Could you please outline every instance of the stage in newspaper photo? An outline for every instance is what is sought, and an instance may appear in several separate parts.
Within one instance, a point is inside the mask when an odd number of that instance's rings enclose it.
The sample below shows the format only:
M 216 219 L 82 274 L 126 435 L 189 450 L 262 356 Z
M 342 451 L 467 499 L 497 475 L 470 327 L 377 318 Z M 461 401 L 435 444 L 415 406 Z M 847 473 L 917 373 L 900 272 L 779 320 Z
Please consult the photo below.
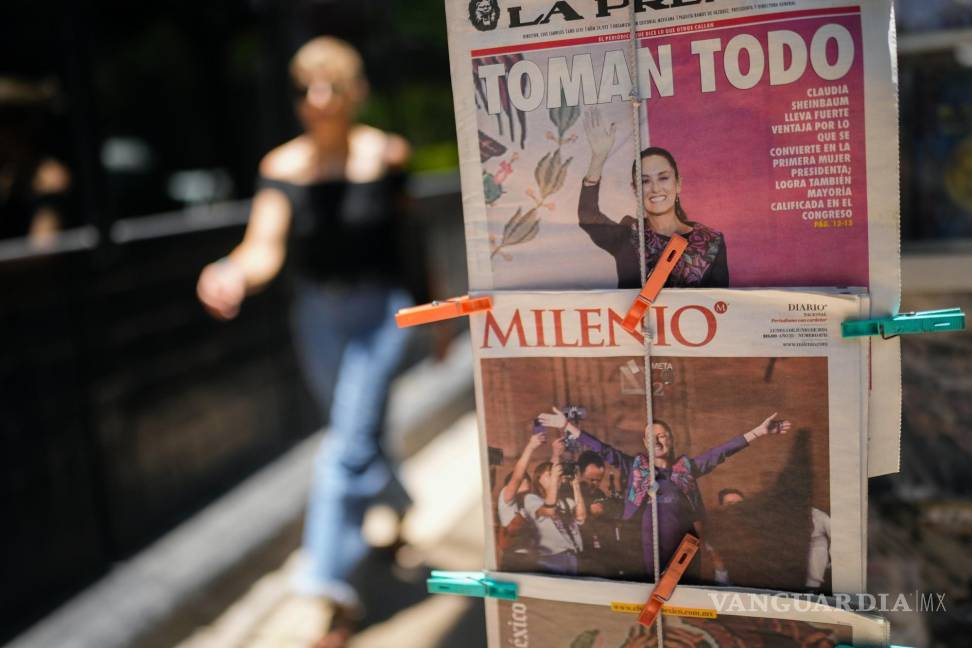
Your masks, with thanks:
M 653 446 L 657 481 L 659 560 L 664 568 L 684 534 L 693 533 L 703 539 L 703 549 L 684 577 L 687 582 L 830 591 L 829 437 L 826 358 L 652 358 L 653 424 L 647 427 L 642 358 L 517 358 L 485 360 L 482 367 L 487 442 L 492 459 L 491 501 L 499 569 L 643 580 L 654 578 L 654 559 L 648 447 Z

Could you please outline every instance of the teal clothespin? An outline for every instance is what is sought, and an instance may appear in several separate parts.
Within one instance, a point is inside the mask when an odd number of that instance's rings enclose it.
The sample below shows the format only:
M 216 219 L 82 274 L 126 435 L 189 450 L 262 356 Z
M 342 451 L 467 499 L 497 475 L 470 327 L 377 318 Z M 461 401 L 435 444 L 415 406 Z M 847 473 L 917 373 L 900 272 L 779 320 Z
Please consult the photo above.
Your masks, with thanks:
M 941 310 L 900 313 L 892 317 L 863 320 L 846 321 L 842 323 L 842 336 L 846 338 L 851 337 L 880 335 L 885 338 L 906 334 L 961 330 L 965 329 L 965 314 L 959 307 Z
M 433 570 L 426 583 L 429 593 L 450 594 L 486 598 L 495 598 L 509 600 L 516 600 L 518 595 L 518 587 L 516 583 L 494 581 L 486 572 L 458 572 Z

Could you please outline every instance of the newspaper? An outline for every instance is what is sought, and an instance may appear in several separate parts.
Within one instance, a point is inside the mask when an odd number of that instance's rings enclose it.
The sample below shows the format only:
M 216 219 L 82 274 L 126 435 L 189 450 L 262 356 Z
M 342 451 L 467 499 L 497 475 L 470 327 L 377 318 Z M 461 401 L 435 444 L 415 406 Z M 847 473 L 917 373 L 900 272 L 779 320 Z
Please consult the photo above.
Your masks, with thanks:
M 473 290 L 627 288 L 639 285 L 642 260 L 650 270 L 673 230 L 688 237 L 690 245 L 669 286 L 733 287 L 864 286 L 870 290 L 873 317 L 897 312 L 900 282 L 897 116 L 891 0 L 781 0 L 770 2 L 717 0 L 446 0 L 453 85 L 457 120 L 470 285 Z M 897 341 L 875 344 L 870 457 L 872 476 L 898 470 L 900 426 L 900 358 Z M 639 104 L 629 100 L 634 91 L 643 99 Z
M 487 567 L 494 569 L 651 581 L 654 573 L 654 537 L 650 503 L 648 445 L 653 443 L 657 481 L 659 567 L 664 568 L 685 532 L 700 534 L 705 546 L 686 574 L 687 582 L 799 591 L 864 592 L 866 532 L 866 385 L 867 343 L 839 336 L 839 322 L 867 313 L 867 299 L 854 291 L 806 292 L 775 290 L 667 289 L 649 311 L 651 378 L 646 380 L 644 340 L 619 326 L 636 291 L 506 292 L 495 294 L 492 311 L 471 316 L 487 522 Z M 651 393 L 652 425 L 647 425 L 646 388 Z
M 792 599 L 775 593 L 756 591 L 732 591 L 679 586 L 663 609 L 660 618 L 666 646 L 720 648 L 735 648 L 739 646 L 774 648 L 834 648 L 839 645 L 879 648 L 889 646 L 889 626 L 884 619 L 835 607 L 822 599 Z M 621 583 L 500 573 L 492 575 L 497 579 L 518 583 L 519 596 L 516 601 L 486 599 L 488 645 L 492 648 L 572 647 L 653 648 L 658 645 L 655 627 L 647 629 L 638 624 L 637 616 L 650 594 L 651 586 Z

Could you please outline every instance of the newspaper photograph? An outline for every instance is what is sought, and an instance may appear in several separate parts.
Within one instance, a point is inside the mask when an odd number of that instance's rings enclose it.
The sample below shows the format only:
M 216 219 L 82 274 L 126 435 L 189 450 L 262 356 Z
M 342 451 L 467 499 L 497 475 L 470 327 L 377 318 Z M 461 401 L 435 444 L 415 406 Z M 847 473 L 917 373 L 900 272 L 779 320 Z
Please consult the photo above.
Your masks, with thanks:
M 839 321 L 866 312 L 866 300 L 855 294 L 670 288 L 649 312 L 651 335 L 650 378 L 646 380 L 643 340 L 619 326 L 634 295 L 631 291 L 592 291 L 584 293 L 504 293 L 494 296 L 494 309 L 471 320 L 476 360 L 477 399 L 487 496 L 488 566 L 505 571 L 538 572 L 645 581 L 654 577 L 656 535 L 659 567 L 663 568 L 686 532 L 701 537 L 704 546 L 683 577 L 686 582 L 802 591 L 851 592 L 863 589 L 866 464 L 862 433 L 866 416 L 866 344 L 839 338 Z M 657 534 L 650 501 L 651 448 L 657 484 Z
M 823 600 L 799 600 L 757 591 L 739 592 L 681 586 L 676 589 L 657 622 L 662 626 L 665 646 L 681 648 L 735 648 L 742 645 L 751 648 L 834 648 L 840 644 L 872 648 L 888 646 L 888 623 L 883 619 L 833 607 Z M 493 574 L 496 579 L 517 582 L 521 594 L 516 601 L 488 599 L 486 605 L 488 645 L 492 647 L 635 648 L 654 648 L 659 645 L 656 629 L 640 626 L 637 615 L 650 594 L 650 586 L 511 574 Z
M 781 0 L 777 1 L 713 0 L 694 2 L 603 0 L 446 0 L 451 66 L 457 123 L 470 286 L 472 290 L 639 288 L 642 264 L 650 272 L 673 232 L 686 237 L 690 244 L 666 284 L 672 287 L 868 287 L 872 317 L 897 312 L 900 293 L 898 135 L 891 1 Z M 900 410 L 900 351 L 896 340 L 875 347 L 872 369 L 881 382 L 873 394 L 869 451 L 871 476 L 899 470 Z M 632 104 L 632 91 L 643 99 Z

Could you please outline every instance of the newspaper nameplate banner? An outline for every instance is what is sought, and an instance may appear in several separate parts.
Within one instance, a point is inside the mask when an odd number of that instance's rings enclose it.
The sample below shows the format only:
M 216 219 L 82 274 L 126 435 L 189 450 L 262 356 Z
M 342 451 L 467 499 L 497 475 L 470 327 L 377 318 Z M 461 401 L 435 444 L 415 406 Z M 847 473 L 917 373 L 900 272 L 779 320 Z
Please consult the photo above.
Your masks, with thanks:
M 891 3 L 830 0 L 759 2 L 732 0 L 634 2 L 637 39 L 630 40 L 631 5 L 623 0 L 446 0 L 459 146 L 470 285 L 472 290 L 637 288 L 641 254 L 649 271 L 672 230 L 689 238 L 689 247 L 668 285 L 690 287 L 868 287 L 873 317 L 897 312 L 900 284 L 897 103 Z M 888 377 L 884 390 L 872 394 L 870 467 L 872 476 L 898 470 L 900 423 L 900 354 L 897 340 L 874 345 L 872 371 Z M 641 197 L 646 215 L 643 241 L 636 220 Z M 628 98 L 636 86 L 644 100 L 636 110 Z M 641 179 L 635 179 L 635 159 L 641 159 Z
M 866 475 L 863 431 L 866 426 L 866 342 L 839 337 L 839 323 L 867 312 L 867 300 L 855 293 L 709 289 L 667 289 L 646 316 L 651 336 L 651 377 L 644 376 L 644 340 L 619 326 L 635 291 L 509 292 L 495 294 L 492 311 L 471 316 L 487 522 L 487 567 L 506 571 L 539 572 L 650 581 L 653 567 L 647 443 L 655 444 L 660 562 L 665 565 L 685 532 L 699 533 L 705 544 L 683 581 L 798 591 L 855 592 L 864 590 Z M 646 388 L 652 398 L 653 426 L 646 426 Z
M 664 631 L 665 645 L 734 648 L 738 646 L 764 646 L 776 648 L 834 648 L 840 644 L 881 648 L 889 644 L 889 626 L 884 619 L 838 608 L 821 599 L 800 600 L 758 590 L 738 591 L 679 586 L 658 617 Z M 637 615 L 650 593 L 652 587 L 638 584 L 500 573 L 493 577 L 518 583 L 520 595 L 517 601 L 486 600 L 488 646 L 497 648 L 547 646 L 646 648 L 657 645 L 654 628 L 646 629 L 638 624 Z

